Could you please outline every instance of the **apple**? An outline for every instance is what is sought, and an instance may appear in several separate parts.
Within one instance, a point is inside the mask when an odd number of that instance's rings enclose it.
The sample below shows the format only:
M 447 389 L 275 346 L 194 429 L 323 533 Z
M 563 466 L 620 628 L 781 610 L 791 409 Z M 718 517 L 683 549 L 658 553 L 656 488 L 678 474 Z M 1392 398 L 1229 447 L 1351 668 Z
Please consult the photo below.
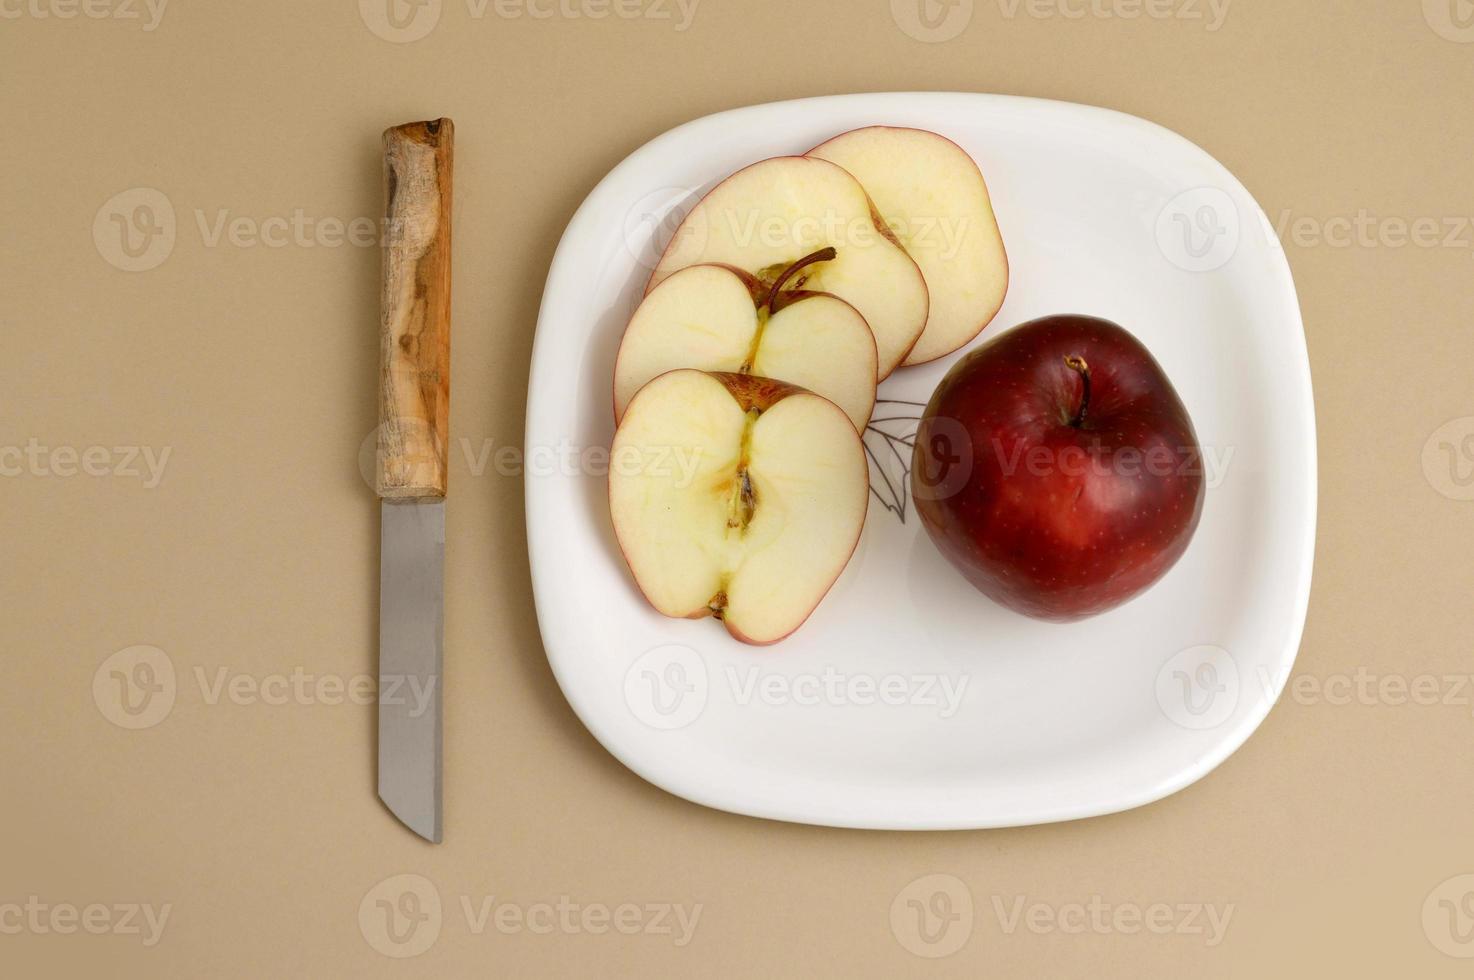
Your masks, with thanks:
M 707 194 L 682 221 L 648 282 L 647 295 L 675 273 L 695 265 L 714 264 L 735 268 L 769 287 L 800 259 L 826 247 L 836 248 L 838 257 L 807 270 L 804 279 L 793 285 L 833 295 L 851 304 L 870 324 L 878 351 L 878 379 L 883 379 L 900 365 L 922 334 L 928 318 L 928 292 L 920 269 L 886 227 L 860 183 L 846 170 L 828 161 L 802 157 L 779 157 L 754 164 L 729 177 Z
M 786 284 L 821 262 L 834 261 L 837 252 L 832 247 L 807 256 L 784 271 L 770 287 L 739 271 L 712 264 L 686 268 L 662 282 L 644 299 L 627 328 L 615 363 L 615 419 L 621 420 L 630 401 L 645 384 L 668 371 L 685 368 L 760 376 L 793 383 L 837 403 L 862 433 L 875 405 L 878 355 L 874 337 L 864 318 L 847 302 L 827 294 L 785 288 Z
M 804 623 L 848 563 L 858 541 L 868 505 L 868 468 L 859 435 L 847 414 L 826 399 L 789 384 L 755 376 L 681 369 L 661 375 L 641 389 L 630 402 L 611 449 L 609 492 L 612 519 L 619 545 L 641 591 L 658 612 L 677 618 L 716 617 L 741 642 L 763 646 L 784 639 Z
M 940 550 L 976 588 L 999 603 L 1035 618 L 1069 623 L 1127 603 L 1162 578 L 1183 555 L 1199 523 L 1206 492 L 1198 438 L 1185 407 L 1160 365 L 1137 339 L 1115 323 L 1086 316 L 1053 316 L 1027 323 L 994 338 L 960 360 L 944 378 L 927 407 L 917 433 L 913 463 L 913 491 L 920 520 Z
M 930 309 L 924 332 L 902 364 L 918 365 L 948 355 L 974 339 L 994 319 L 1002 305 L 1009 285 L 1009 264 L 985 180 L 974 160 L 958 145 L 936 133 L 910 128 L 876 126 L 847 132 L 811 150 L 807 156 L 831 161 L 851 173 L 863 186 L 892 233 L 920 267 L 929 291 Z

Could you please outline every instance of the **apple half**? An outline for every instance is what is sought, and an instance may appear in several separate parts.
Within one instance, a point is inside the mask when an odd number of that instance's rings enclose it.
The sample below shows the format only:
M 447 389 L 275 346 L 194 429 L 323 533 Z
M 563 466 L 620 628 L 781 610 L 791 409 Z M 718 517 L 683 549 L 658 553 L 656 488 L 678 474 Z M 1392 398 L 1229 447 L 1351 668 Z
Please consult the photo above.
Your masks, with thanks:
M 618 542 L 641 591 L 658 611 L 673 618 L 720 618 L 733 637 L 747 644 L 768 645 L 789 636 L 805 622 L 846 566 L 858 542 L 868 506 L 868 468 L 859 435 L 845 413 L 828 400 L 792 385 L 754 376 L 681 369 L 651 380 L 630 402 L 611 449 L 610 508 Z
M 816 147 L 807 156 L 835 163 L 849 172 L 864 186 L 890 231 L 920 267 L 930 294 L 930 310 L 923 334 L 904 359 L 904 365 L 922 364 L 952 353 L 974 339 L 994 319 L 1002 305 L 1009 283 L 1009 264 L 985 179 L 974 160 L 955 143 L 937 134 L 917 129 L 878 126 L 850 131 Z
M 786 270 L 770 288 L 744 273 L 723 266 L 699 265 L 679 271 L 658 285 L 643 301 L 628 325 L 615 364 L 615 420 L 620 421 L 634 395 L 651 380 L 672 370 L 684 368 L 761 376 L 795 384 L 831 400 L 843 410 L 861 433 L 872 415 L 876 397 L 878 354 L 872 330 L 854 307 L 835 296 L 807 291 L 785 291 L 785 285 L 816 264 L 836 258 L 831 247 L 806 257 Z
M 748 166 L 719 184 L 686 216 L 653 272 L 646 289 L 647 295 L 678 271 L 697 265 L 716 264 L 736 268 L 767 287 L 803 257 L 830 246 L 836 249 L 838 257 L 811 268 L 796 286 L 834 295 L 856 308 L 872 329 L 878 352 L 878 380 L 887 377 L 905 358 L 920 337 L 928 319 L 928 294 L 921 270 L 886 227 L 862 185 L 842 167 L 817 158 L 779 157 Z

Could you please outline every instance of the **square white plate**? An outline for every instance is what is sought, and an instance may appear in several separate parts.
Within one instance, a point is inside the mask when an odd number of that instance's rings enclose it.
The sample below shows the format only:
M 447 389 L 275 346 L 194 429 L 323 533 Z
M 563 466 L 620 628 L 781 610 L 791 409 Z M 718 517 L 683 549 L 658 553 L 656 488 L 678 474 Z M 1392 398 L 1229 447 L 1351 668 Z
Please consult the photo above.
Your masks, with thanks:
M 536 607 L 552 669 L 575 712 L 608 750 L 643 778 L 693 802 L 755 816 L 834 826 L 895 829 L 958 829 L 1022 825 L 1101 815 L 1154 801 L 1199 780 L 1240 746 L 1266 716 L 1290 672 L 1302 633 L 1311 579 L 1316 503 L 1314 408 L 1303 328 L 1288 264 L 1259 206 L 1226 168 L 1184 138 L 1132 116 L 1076 105 L 973 93 L 845 95 L 739 109 L 686 124 L 634 152 L 595 189 L 570 223 L 552 266 L 537 328 L 527 416 L 527 521 Z M 871 466 L 875 495 L 856 557 L 804 629 L 772 649 L 745 648 L 714 621 L 672 621 L 656 614 L 636 591 L 609 525 L 603 448 L 612 442 L 612 366 L 619 339 L 660 250 L 685 211 L 720 178 L 763 157 L 802 152 L 842 131 L 873 124 L 919 127 L 951 137 L 978 160 L 989 182 L 1012 263 L 1012 287 L 1002 313 L 975 344 L 1041 314 L 1086 312 L 1122 323 L 1152 349 L 1186 402 L 1208 455 L 1209 491 L 1202 525 L 1181 564 L 1143 597 L 1107 615 L 1070 627 L 1033 622 L 977 594 L 938 554 L 906 503 L 895 438 L 908 439 L 916 409 L 882 403 L 866 443 L 884 467 Z M 895 373 L 880 389 L 884 400 L 923 403 L 959 355 Z

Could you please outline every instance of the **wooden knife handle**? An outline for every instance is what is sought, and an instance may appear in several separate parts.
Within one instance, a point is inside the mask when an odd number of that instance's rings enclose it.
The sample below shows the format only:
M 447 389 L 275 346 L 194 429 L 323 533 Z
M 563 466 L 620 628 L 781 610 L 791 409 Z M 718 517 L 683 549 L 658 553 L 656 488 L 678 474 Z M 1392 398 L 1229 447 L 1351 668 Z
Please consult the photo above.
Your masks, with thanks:
M 452 201 L 454 125 L 449 118 L 395 126 L 383 134 L 386 211 L 381 314 L 380 419 L 377 458 L 377 494 L 384 499 L 440 498 L 446 496 L 449 433 Z

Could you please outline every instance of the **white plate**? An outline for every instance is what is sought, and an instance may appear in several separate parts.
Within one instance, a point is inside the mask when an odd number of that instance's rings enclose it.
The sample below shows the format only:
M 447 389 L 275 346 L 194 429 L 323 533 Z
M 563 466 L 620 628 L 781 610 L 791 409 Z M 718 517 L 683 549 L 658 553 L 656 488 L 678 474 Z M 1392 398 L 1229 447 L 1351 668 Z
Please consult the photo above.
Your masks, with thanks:
M 1259 206 L 1226 169 L 1184 138 L 1133 117 L 1084 106 L 986 95 L 909 93 L 840 96 L 745 108 L 698 120 L 658 138 L 628 158 L 595 189 L 570 223 L 549 274 L 532 361 L 527 423 L 529 549 L 538 616 L 551 667 L 576 713 L 605 748 L 646 780 L 689 800 L 728 811 L 813 824 L 886 829 L 962 829 L 1034 824 L 1110 813 L 1154 801 L 1199 780 L 1240 746 L 1264 718 L 1288 676 L 1300 641 L 1310 586 L 1316 506 L 1316 447 L 1310 377 L 1302 324 L 1288 264 Z M 1069 311 L 1103 316 L 1125 325 L 1152 349 L 1185 400 L 1206 449 L 1215 455 L 1202 525 L 1181 564 L 1145 596 L 1108 615 L 1070 627 L 1034 622 L 991 604 L 945 563 L 896 493 L 877 494 L 855 559 L 806 626 L 788 641 L 763 651 L 739 645 L 714 621 L 673 621 L 657 615 L 637 593 L 611 533 L 600 448 L 611 442 L 612 362 L 621 334 L 660 248 L 696 197 L 730 172 L 767 156 L 799 153 L 844 130 L 879 123 L 935 129 L 969 150 L 987 175 L 1012 262 L 1013 284 L 1005 306 L 984 339 L 1036 316 Z M 882 398 L 924 403 L 958 354 L 931 365 L 901 370 L 882 386 Z M 885 436 L 871 432 L 866 444 L 893 463 Z M 913 421 L 879 424 L 900 436 Z M 878 490 L 901 474 L 873 473 Z

